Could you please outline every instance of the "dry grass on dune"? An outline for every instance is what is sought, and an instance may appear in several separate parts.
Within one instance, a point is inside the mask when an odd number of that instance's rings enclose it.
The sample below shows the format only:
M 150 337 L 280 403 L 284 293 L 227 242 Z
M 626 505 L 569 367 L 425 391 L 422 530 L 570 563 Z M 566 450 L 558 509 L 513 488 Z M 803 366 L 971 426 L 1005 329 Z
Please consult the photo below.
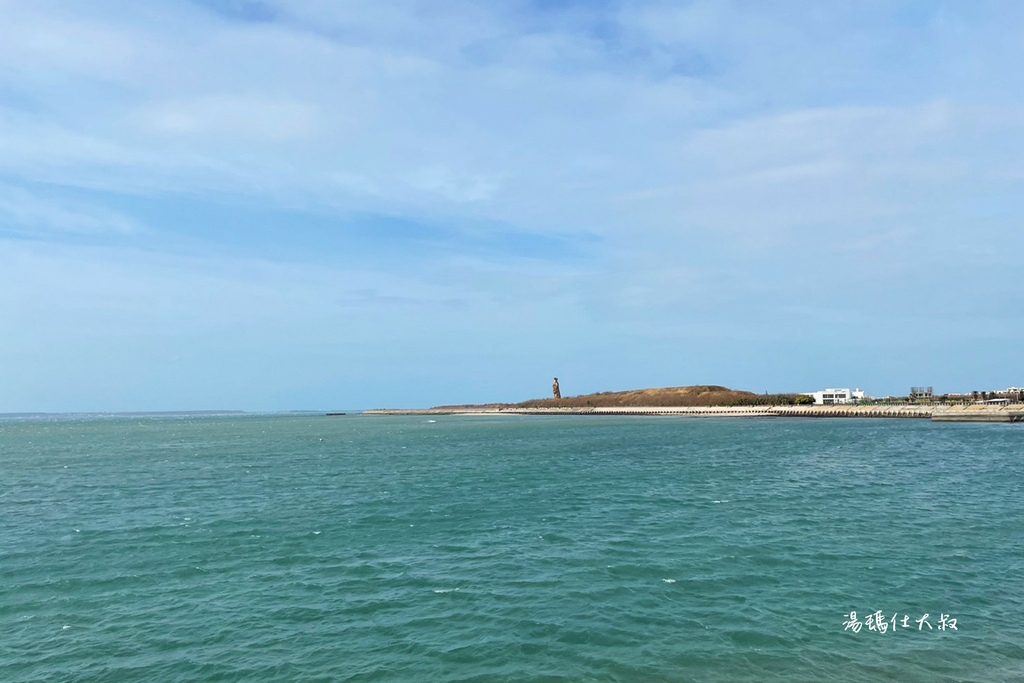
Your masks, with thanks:
M 793 399 L 789 396 L 771 395 L 760 395 L 745 391 L 735 391 L 722 386 L 706 385 L 700 386 L 648 389 L 620 392 L 609 392 L 558 399 L 531 400 L 517 405 L 521 407 L 626 407 L 643 406 L 672 407 L 753 405 L 766 404 L 791 403 Z
M 735 391 L 722 386 L 710 385 L 695 386 L 637 390 L 620 392 L 607 392 L 557 399 L 536 399 L 516 404 L 491 404 L 484 406 L 447 406 L 443 408 L 548 408 L 561 407 L 574 408 L 597 407 L 631 407 L 642 406 L 665 407 L 766 405 L 789 405 L 795 402 L 796 394 L 779 394 L 763 395 L 745 391 Z

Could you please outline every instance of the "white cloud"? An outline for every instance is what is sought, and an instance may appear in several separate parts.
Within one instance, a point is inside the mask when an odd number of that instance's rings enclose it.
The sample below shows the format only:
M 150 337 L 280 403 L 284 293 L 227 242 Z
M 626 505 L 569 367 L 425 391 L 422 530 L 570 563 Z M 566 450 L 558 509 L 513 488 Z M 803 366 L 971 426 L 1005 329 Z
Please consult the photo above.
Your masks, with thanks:
M 84 203 L 69 202 L 31 192 L 16 186 L 0 183 L 0 232 L 12 232 L 16 234 L 44 234 L 52 231 L 92 235 L 113 233 L 121 235 L 138 232 L 143 228 L 135 219 L 122 213 Z
M 486 179 L 477 177 L 460 176 L 443 165 L 438 164 L 415 169 L 408 177 L 408 182 L 413 188 L 440 195 L 451 201 L 458 203 L 478 202 L 487 199 L 493 195 L 496 188 L 495 183 Z
M 133 26 L 119 26 L 117 22 L 89 17 L 87 12 L 73 12 L 52 3 L 42 2 L 27 3 L 7 0 L 0 2 L 0 61 L 12 76 L 37 79 L 40 85 L 52 84 L 56 79 L 72 75 L 101 80 L 134 81 L 140 65 L 139 61 L 149 48 Z
M 304 103 L 274 100 L 268 98 L 225 95 L 219 95 L 184 101 L 170 101 L 144 107 L 137 115 L 141 127 L 152 133 L 165 133 L 173 135 L 208 135 L 220 138 L 261 139 L 275 141 L 310 137 L 315 134 L 317 114 L 315 107 Z
M 907 201 L 987 168 L 1013 179 L 1017 165 L 993 140 L 998 134 L 1020 139 L 1014 104 L 971 105 L 946 92 L 917 103 L 828 103 L 798 107 L 754 105 L 751 98 L 774 87 L 784 100 L 793 96 L 783 73 L 756 84 L 766 46 L 786 42 L 788 56 L 807 55 L 830 39 L 801 30 L 827 24 L 828 13 L 808 13 L 787 24 L 786 12 L 742 11 L 730 3 L 643 3 L 607 16 L 619 31 L 601 39 L 580 29 L 591 16 L 568 12 L 545 24 L 526 14 L 464 2 L 438 9 L 416 1 L 396 4 L 306 2 L 276 6 L 275 22 L 234 22 L 192 6 L 158 5 L 115 15 L 63 6 L 20 7 L 15 14 L 25 37 L 81 21 L 92 32 L 109 32 L 117 48 L 103 65 L 75 55 L 91 44 L 28 46 L 47 72 L 70 69 L 95 91 L 68 107 L 53 104 L 31 113 L 10 109 L 0 116 L 0 171 L 53 183 L 141 192 L 241 193 L 295 206 L 347 211 L 392 212 L 439 220 L 496 221 L 532 230 L 627 236 L 693 230 L 770 235 L 809 223 L 838 225 L 899 215 Z M 654 64 L 678 45 L 706 54 L 713 67 L 707 78 L 653 78 L 640 64 L 630 70 L 615 62 L 622 50 L 637 50 Z M 45 82 L 36 94 L 52 96 Z

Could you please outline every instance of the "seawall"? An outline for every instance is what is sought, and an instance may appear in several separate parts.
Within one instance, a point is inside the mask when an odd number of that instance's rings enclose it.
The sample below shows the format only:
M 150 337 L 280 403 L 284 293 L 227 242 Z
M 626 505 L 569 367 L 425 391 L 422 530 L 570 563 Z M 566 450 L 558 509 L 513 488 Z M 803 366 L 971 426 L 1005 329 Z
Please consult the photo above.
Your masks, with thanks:
M 938 422 L 1009 422 L 1024 423 L 1024 404 L 1010 404 L 1005 406 L 991 405 L 973 405 L 950 407 L 935 411 L 932 416 L 932 420 Z

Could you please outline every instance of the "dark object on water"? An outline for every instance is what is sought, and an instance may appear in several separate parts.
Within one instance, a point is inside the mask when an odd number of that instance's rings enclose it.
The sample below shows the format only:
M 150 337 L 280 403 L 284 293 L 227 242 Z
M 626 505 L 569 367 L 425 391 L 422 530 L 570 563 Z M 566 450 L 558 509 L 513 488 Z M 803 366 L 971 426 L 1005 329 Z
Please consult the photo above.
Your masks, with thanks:
M 348 413 L 342 412 L 329 412 L 331 413 L 326 413 L 326 416 L 344 416 Z

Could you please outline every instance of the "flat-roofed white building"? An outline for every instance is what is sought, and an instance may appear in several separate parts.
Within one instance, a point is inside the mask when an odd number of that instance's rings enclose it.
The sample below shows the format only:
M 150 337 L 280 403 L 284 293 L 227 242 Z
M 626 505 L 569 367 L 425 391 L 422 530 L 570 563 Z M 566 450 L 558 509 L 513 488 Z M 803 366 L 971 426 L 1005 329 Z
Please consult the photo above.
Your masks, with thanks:
M 866 393 L 858 388 L 851 391 L 849 388 L 830 388 L 822 391 L 806 393 L 805 395 L 813 397 L 816 405 L 834 405 L 855 403 L 865 398 Z

